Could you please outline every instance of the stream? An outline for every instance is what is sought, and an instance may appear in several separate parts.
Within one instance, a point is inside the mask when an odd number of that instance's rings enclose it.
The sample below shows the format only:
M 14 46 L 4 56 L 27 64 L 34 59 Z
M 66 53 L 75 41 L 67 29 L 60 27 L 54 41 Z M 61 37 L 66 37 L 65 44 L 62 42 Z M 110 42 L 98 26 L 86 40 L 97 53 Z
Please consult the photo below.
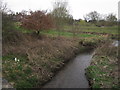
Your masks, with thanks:
M 94 54 L 93 51 L 87 51 L 84 53 L 80 54 L 72 60 L 69 62 L 68 63 L 61 71 L 60 70 L 54 78 L 53 76 L 53 79 L 45 85 L 44 84 L 43 88 L 89 88 L 89 83 L 87 79 L 85 74 L 85 70 L 90 64 L 93 54 Z M 113 46 L 118 47 L 120 43 L 120 41 L 114 41 L 112 44 Z
M 55 76 L 56 77 L 53 77 L 51 81 L 50 81 L 42 87 L 45 88 L 89 88 L 89 83 L 87 79 L 85 74 L 85 70 L 90 64 L 92 57 L 94 54 L 94 52 L 92 51 L 87 51 L 85 52 L 81 54 L 80 54 L 74 58 L 75 59 L 69 61 L 66 66 L 63 67 L 61 71 L 58 72 Z M 2 84 L 3 88 L 13 88 L 8 82 L 6 79 L 2 78 Z M 115 41 L 111 44 L 116 47 L 119 46 L 120 42 L 120 41 Z M 16 90 L 15 87 L 14 90 Z
M 120 41 L 114 41 L 112 44 L 113 46 L 118 47 L 120 45 Z
M 61 71 L 57 73 L 57 74 L 51 81 L 46 84 L 43 88 L 89 88 L 89 84 L 87 79 L 86 78 L 85 74 L 85 70 L 90 64 L 91 59 L 93 55 L 93 52 L 92 51 L 88 51 L 88 52 L 83 53 L 79 55 L 75 58 L 69 62 L 67 64 Z

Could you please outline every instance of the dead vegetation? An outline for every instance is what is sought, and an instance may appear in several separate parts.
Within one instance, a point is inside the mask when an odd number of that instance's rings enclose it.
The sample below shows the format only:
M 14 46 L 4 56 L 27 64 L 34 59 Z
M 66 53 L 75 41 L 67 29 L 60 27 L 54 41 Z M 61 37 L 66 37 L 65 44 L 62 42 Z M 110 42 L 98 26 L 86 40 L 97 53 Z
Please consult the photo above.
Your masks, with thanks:
M 67 62 L 72 58 L 79 52 L 83 52 L 84 51 L 88 48 L 93 48 L 100 44 L 100 43 L 104 43 L 106 37 L 100 38 L 102 37 L 97 37 L 97 39 L 93 38 L 89 39 L 85 38 L 61 37 L 50 37 L 42 35 L 41 36 L 32 34 L 25 34 L 16 32 L 12 35 L 14 35 L 14 37 L 11 36 L 11 37 L 6 38 L 7 42 L 3 42 L 3 76 L 15 87 L 35 87 L 39 87 L 53 77 L 56 72 L 57 71 Z M 19 59 L 19 61 L 17 61 L 16 63 L 15 58 Z
M 97 49 L 95 55 L 94 55 L 92 60 L 91 67 L 90 65 L 87 69 L 87 75 L 88 77 L 92 88 L 113 88 L 118 89 L 120 88 L 119 85 L 120 81 L 119 83 L 119 70 L 118 55 L 118 48 L 111 45 L 111 42 L 105 42 L 107 43 Z
M 13 70 L 18 66 L 16 66 L 16 62 L 10 62 L 9 59 L 10 61 L 13 57 L 14 60 L 15 57 L 19 58 L 25 56 L 27 57 L 25 61 L 27 61 L 26 62 L 19 60 L 22 62 L 24 62 L 25 63 L 20 65 L 24 68 L 22 69 L 25 70 L 26 66 L 28 66 L 30 67 L 32 71 L 32 75 L 30 76 L 34 76 L 36 77 L 38 81 L 32 86 L 30 87 L 40 87 L 41 85 L 42 84 L 50 79 L 54 74 L 54 72 L 64 65 L 65 60 L 69 60 L 70 59 L 74 56 L 75 56 L 75 53 L 77 53 L 79 44 L 77 40 L 80 40 L 78 39 L 74 39 L 62 37 L 49 37 L 42 36 L 45 38 L 40 38 L 39 40 L 38 38 L 31 36 L 33 35 L 27 35 L 27 34 L 23 36 L 25 37 L 19 37 L 19 38 L 13 37 L 18 40 L 16 41 L 14 41 L 14 43 L 8 40 L 8 43 L 3 43 L 3 57 L 5 57 L 5 60 L 3 60 L 3 76 L 7 78 L 10 82 L 14 82 L 13 85 L 13 86 L 17 87 L 21 87 L 21 85 L 17 85 L 18 83 L 13 80 L 8 78 L 9 77 L 14 76 L 10 74 L 12 72 L 8 69 L 8 64 L 11 65 L 13 65 L 14 69 Z M 17 76 L 17 75 L 14 77 L 23 77 L 21 76 Z M 6 58 L 6 57 L 8 57 L 10 58 L 7 58 L 8 60 L 7 62 Z M 23 40 L 19 39 L 20 38 L 24 38 Z M 8 56 L 11 55 L 13 56 L 11 57 Z M 20 71 L 18 72 L 23 72 L 21 71 Z M 13 73 L 18 73 L 16 72 L 15 72 Z M 31 86 L 29 85 L 28 85 L 29 87 Z

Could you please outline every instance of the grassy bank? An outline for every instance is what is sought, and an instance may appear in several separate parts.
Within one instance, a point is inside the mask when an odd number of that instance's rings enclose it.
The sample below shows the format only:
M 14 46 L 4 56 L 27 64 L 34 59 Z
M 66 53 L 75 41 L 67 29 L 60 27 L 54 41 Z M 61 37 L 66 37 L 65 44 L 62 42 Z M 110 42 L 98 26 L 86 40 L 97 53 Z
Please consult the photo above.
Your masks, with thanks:
M 118 28 L 117 24 L 116 26 L 111 26 L 113 27 L 110 26 L 98 27 L 94 25 L 87 25 L 89 26 L 85 25 L 87 26 L 83 25 L 78 25 L 77 29 L 74 29 L 78 32 L 85 32 L 96 33 L 100 33 L 113 34 L 118 34 Z M 72 31 L 70 32 L 74 31 L 74 30 L 73 26 L 66 26 L 65 31 Z
M 97 27 L 93 26 L 95 27 L 81 27 L 81 31 L 84 32 L 98 33 L 110 34 L 114 34 L 112 35 L 117 34 L 118 34 L 118 26 L 108 27 Z
M 89 34 L 79 33 L 67 32 L 65 31 L 61 32 L 63 31 L 59 32 L 55 30 L 50 30 L 48 31 L 42 31 L 41 33 L 46 35 L 55 36 L 53 37 L 57 36 L 61 35 L 59 36 L 72 37 L 95 37 L 100 35 Z
M 33 34 L 33 31 L 28 30 L 21 27 L 15 23 L 16 25 L 15 30 L 7 30 L 7 31 L 3 33 L 3 56 L 2 60 L 3 70 L 3 77 L 7 79 L 10 83 L 13 86 L 17 88 L 23 88 L 28 87 L 26 88 L 36 87 L 40 87 L 54 76 L 57 71 L 64 66 L 67 62 L 78 54 L 78 53 L 86 51 L 87 49 L 91 49 L 95 48 L 99 46 L 103 43 L 105 43 L 107 39 L 107 35 L 87 34 L 86 32 L 85 34 L 81 33 L 76 33 L 78 32 L 73 33 L 68 31 L 59 32 L 54 30 L 45 31 L 41 31 L 40 34 L 40 35 Z M 60 33 L 60 37 L 59 35 Z
M 103 27 L 99 27 L 92 25 L 86 26 L 82 25 L 78 25 L 77 28 L 75 28 L 71 25 L 72 26 L 68 25 L 70 26 L 63 26 L 65 27 L 61 29 L 60 32 L 57 30 L 53 29 L 49 30 L 45 30 L 41 31 L 42 34 L 54 36 L 58 36 L 58 35 L 70 37 L 76 36 L 79 37 L 95 37 L 100 35 L 101 34 L 107 34 L 114 35 L 118 34 L 118 26 L 106 27 L 108 26 Z M 15 24 L 14 22 L 15 29 L 19 31 L 22 31 L 24 33 L 31 33 L 34 31 L 32 30 L 26 29 L 22 27 L 19 25 L 21 23 L 17 22 Z
M 111 42 L 107 42 L 107 43 L 97 49 L 94 56 L 93 57 L 91 64 L 86 70 L 88 79 L 89 79 L 91 86 L 91 88 L 113 88 L 120 89 L 119 83 L 120 84 L 119 80 L 119 76 L 118 59 L 117 57 L 118 53 L 118 48 L 111 45 Z
M 9 41 L 8 39 L 4 39 L 10 43 L 3 42 L 3 77 L 4 77 L 9 81 L 11 85 L 17 88 L 22 88 L 29 87 L 27 88 L 36 87 L 40 87 L 46 82 L 52 78 L 56 72 L 57 71 L 62 67 L 63 67 L 65 63 L 69 61 L 71 58 L 75 57 L 76 54 L 84 51 L 88 48 L 94 48 L 98 46 L 100 44 L 105 42 L 106 41 L 106 37 L 105 36 L 95 37 L 87 38 L 89 37 L 83 38 L 57 37 L 37 36 L 37 37 L 31 34 L 22 34 L 23 36 L 21 37 L 19 31 L 19 35 L 14 32 L 14 38 L 13 36 L 9 37 Z M 15 37 L 15 41 L 14 39 Z

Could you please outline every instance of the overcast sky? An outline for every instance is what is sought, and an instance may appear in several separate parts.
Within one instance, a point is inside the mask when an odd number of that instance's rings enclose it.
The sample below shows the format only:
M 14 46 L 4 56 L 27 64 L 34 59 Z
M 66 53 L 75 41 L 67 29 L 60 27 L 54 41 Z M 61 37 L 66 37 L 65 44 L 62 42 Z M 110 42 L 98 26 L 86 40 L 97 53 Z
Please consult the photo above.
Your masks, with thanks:
M 78 19 L 82 18 L 83 20 L 83 16 L 92 11 L 97 11 L 98 13 L 105 14 L 113 13 L 117 15 L 118 17 L 118 3 L 120 0 L 65 0 L 68 1 L 68 5 L 70 12 L 73 16 L 74 19 Z M 3 2 L 6 2 L 9 9 L 13 10 L 11 11 L 19 12 L 23 10 L 30 10 L 28 9 L 35 10 L 52 10 L 52 3 L 56 0 L 3 0 Z

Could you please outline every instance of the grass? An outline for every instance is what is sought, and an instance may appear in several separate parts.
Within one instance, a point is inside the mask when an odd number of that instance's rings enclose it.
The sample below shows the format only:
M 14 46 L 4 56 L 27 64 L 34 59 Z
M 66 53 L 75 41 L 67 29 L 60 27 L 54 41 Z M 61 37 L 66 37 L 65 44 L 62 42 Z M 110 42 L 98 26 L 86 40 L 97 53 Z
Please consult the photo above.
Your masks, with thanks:
M 21 26 L 19 25 L 22 23 L 18 22 L 15 22 L 14 25 L 15 26 L 15 30 L 21 31 L 23 33 L 32 33 L 34 31 L 29 29 L 24 28 Z
M 117 55 L 116 57 L 117 53 L 117 48 L 113 47 L 109 47 L 108 43 L 107 45 L 106 43 L 104 46 L 97 49 L 97 51 L 92 60 L 91 66 L 90 66 L 86 69 L 88 80 L 89 78 L 90 83 L 92 88 L 107 88 L 120 89 L 119 83 L 120 83 L 118 80 L 119 79 L 118 72 L 118 66 Z
M 86 50 L 85 48 L 90 47 L 94 45 L 93 43 L 99 43 L 95 45 L 99 45 L 103 41 L 105 37 L 101 38 L 102 37 L 97 37 L 98 39 L 95 39 L 96 37 L 90 38 L 86 37 L 86 39 L 76 38 L 58 37 L 48 37 L 41 39 L 43 40 L 34 37 L 33 39 L 31 35 L 29 35 L 24 39 L 28 39 L 30 40 L 21 41 L 24 43 L 17 45 L 19 44 L 14 44 L 18 42 L 16 42 L 13 44 L 8 44 L 3 45 L 3 67 L 3 75 L 13 86 L 14 87 L 18 88 L 29 87 L 39 87 L 49 80 L 54 76 L 55 72 L 59 70 L 62 66 L 72 58 L 79 52 L 82 52 Z M 20 61 L 18 62 L 14 61 L 15 57 L 19 59 Z M 93 44 L 90 44 L 91 43 Z
M 113 34 L 118 34 L 118 26 L 107 27 L 103 27 L 91 26 L 79 26 L 78 30 L 76 31 L 79 32 L 89 32 L 93 33 L 91 32 L 100 33 Z M 72 31 L 74 31 L 69 29 L 66 31 L 70 31 L 68 30 Z
M 5 53 L 2 59 L 3 71 L 3 75 L 10 83 L 13 87 L 20 88 L 24 88 L 39 87 L 45 82 L 51 78 L 56 70 L 57 69 L 61 67 L 63 61 L 70 58 L 74 55 L 74 50 L 75 52 L 74 46 L 75 48 L 78 44 L 77 45 L 74 39 L 74 41 L 69 39 L 69 40 L 61 38 L 56 38 L 52 39 L 51 37 L 49 38 L 44 38 L 44 40 L 40 40 L 36 38 L 35 40 L 33 39 L 28 40 L 26 43 L 26 41 L 22 41 L 25 43 L 19 45 L 14 43 L 15 44 L 3 45 L 4 50 L 5 48 L 7 52 L 8 53 L 2 52 Z M 15 61 L 15 58 L 17 58 L 21 61 Z M 70 53 L 68 54 L 64 54 L 68 52 L 69 51 Z M 32 36 L 29 36 L 29 38 L 32 38 Z
M 32 69 L 30 65 L 29 64 L 27 57 L 23 55 L 20 55 L 16 54 L 18 55 L 12 54 L 8 54 L 10 55 L 3 56 L 2 60 L 3 70 L 3 76 L 9 81 L 10 81 L 13 86 L 17 88 L 24 88 L 22 87 L 26 88 L 24 87 L 28 88 L 33 87 L 36 85 L 37 78 L 34 76 L 32 76 Z M 15 58 L 19 59 L 21 61 L 15 61 Z
M 54 30 L 49 30 L 45 31 L 45 30 L 40 32 L 43 34 L 45 34 L 53 36 L 58 36 L 58 35 L 70 37 L 72 36 L 85 37 L 94 37 L 98 35 L 96 34 L 97 35 L 93 34 L 85 34 L 81 32 L 97 33 L 102 33 L 111 34 L 115 35 L 118 34 L 118 26 L 106 27 L 98 27 L 93 25 L 85 26 L 79 26 L 81 25 L 77 26 L 80 27 L 76 29 L 78 30 L 73 30 L 75 29 L 71 27 L 73 26 L 64 26 L 64 30 L 60 31 L 61 32 Z M 19 22 L 15 22 L 17 23 L 14 23 L 16 30 L 21 31 L 24 33 L 31 33 L 34 31 L 27 29 L 26 29 L 22 27 L 21 27 Z M 73 34 L 76 33 L 75 35 Z M 72 32 L 69 32 L 70 31 Z M 73 32 L 75 33 L 72 33 Z
M 85 32 L 84 33 L 86 32 L 89 33 L 100 34 L 104 33 L 109 34 L 118 34 L 118 26 L 106 27 L 99 27 L 92 25 L 88 25 L 90 26 L 78 26 L 78 28 L 74 30 L 76 30 L 76 32 L 81 33 Z M 74 28 L 73 30 L 71 26 L 71 29 L 70 27 L 66 27 L 69 28 L 64 31 L 68 31 L 73 32 Z
M 79 35 L 79 33 L 75 33 L 75 34 L 70 32 L 66 32 L 62 31 L 64 32 L 59 32 L 54 30 L 51 30 L 47 31 L 42 31 L 41 33 L 46 35 L 55 36 L 59 36 L 60 35 L 61 36 L 72 37 L 76 36 L 74 37 L 95 37 L 100 35 L 87 34 L 80 33 Z
M 44 34 L 49 36 L 42 39 L 39 39 L 29 34 L 25 34 L 28 33 L 32 33 L 33 31 L 28 30 L 21 27 L 20 27 L 19 23 L 15 23 L 16 29 L 17 30 L 22 32 L 21 34 L 17 32 L 15 32 L 17 35 L 13 37 L 13 35 L 11 36 L 13 41 L 14 41 L 11 45 L 11 43 L 3 43 L 3 55 L 4 55 L 2 59 L 3 59 L 3 75 L 13 86 L 17 88 L 34 87 L 39 87 L 47 81 L 51 79 L 51 77 L 53 77 L 56 71 L 63 66 L 64 63 L 68 61 L 78 53 L 78 52 L 86 50 L 85 48 L 90 47 L 94 48 L 101 44 L 105 42 L 107 37 L 98 35 L 90 34 L 77 33 L 75 38 L 69 38 L 74 36 L 74 34 L 70 32 L 64 31 L 60 32 L 52 30 L 46 31 L 41 31 L 41 34 Z M 13 59 L 17 58 L 21 61 L 16 61 Z M 65 37 L 53 37 L 60 35 Z M 23 32 L 24 39 L 20 39 L 22 38 L 22 34 Z M 11 42 L 10 38 L 7 42 Z M 97 83 L 96 87 L 100 86 Z M 18 39 L 16 39 L 17 36 Z M 20 44 L 17 43 L 19 42 Z

